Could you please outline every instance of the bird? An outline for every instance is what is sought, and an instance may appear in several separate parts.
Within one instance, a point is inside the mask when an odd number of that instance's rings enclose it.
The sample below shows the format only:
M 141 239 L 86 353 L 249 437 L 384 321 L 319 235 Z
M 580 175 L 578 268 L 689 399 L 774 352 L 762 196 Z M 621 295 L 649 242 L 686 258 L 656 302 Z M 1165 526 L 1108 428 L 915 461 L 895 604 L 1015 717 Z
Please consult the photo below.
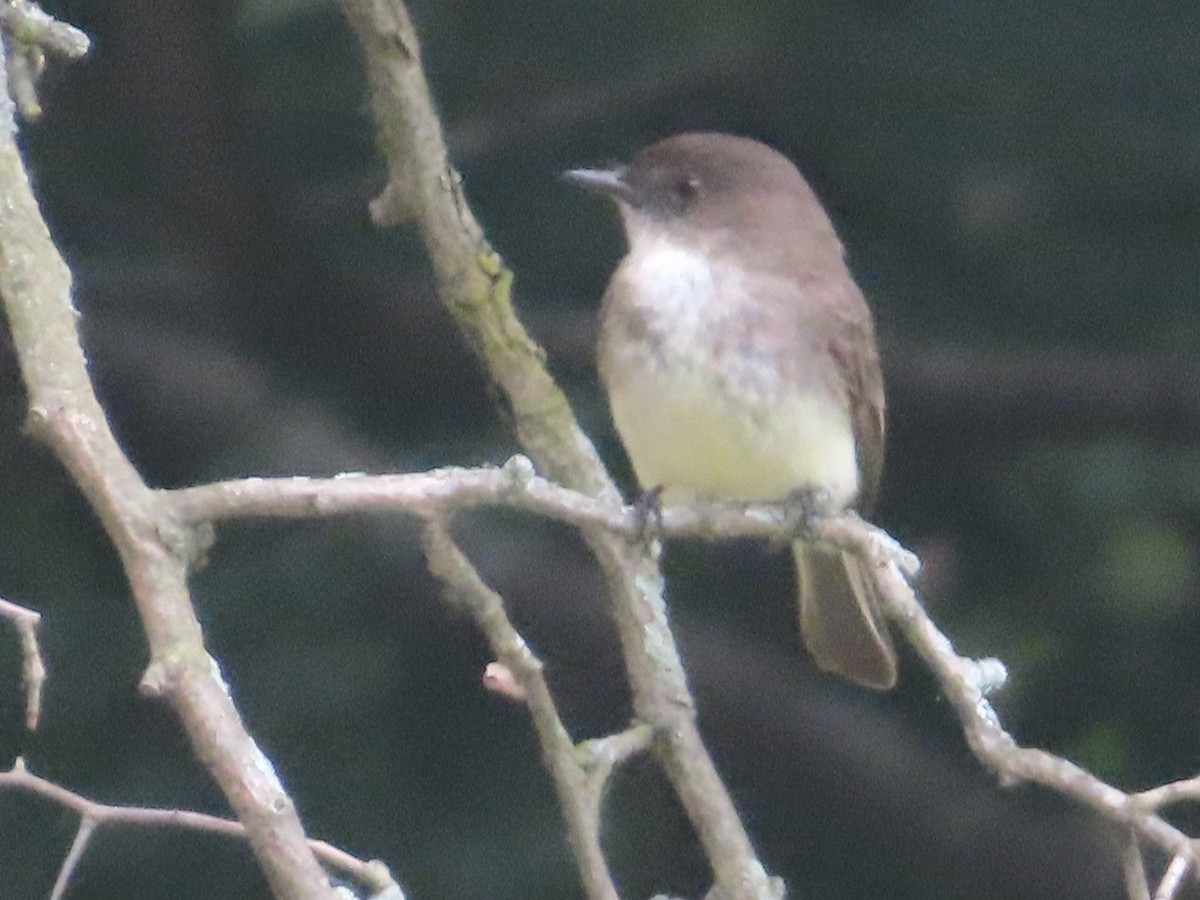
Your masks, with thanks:
M 662 139 L 637 152 L 626 165 L 569 170 L 563 179 L 616 201 L 628 248 L 612 274 L 601 303 L 597 363 L 617 433 L 643 491 L 658 492 L 663 503 L 707 501 L 771 502 L 799 498 L 807 510 L 835 514 L 851 508 L 869 515 L 882 477 L 885 426 L 884 386 L 872 313 L 848 269 L 844 247 L 814 191 L 788 157 L 754 139 L 719 133 L 684 133 Z M 870 689 L 889 690 L 896 684 L 898 663 L 870 565 L 856 554 L 798 536 L 791 543 L 797 571 L 799 625 L 805 646 L 819 668 Z

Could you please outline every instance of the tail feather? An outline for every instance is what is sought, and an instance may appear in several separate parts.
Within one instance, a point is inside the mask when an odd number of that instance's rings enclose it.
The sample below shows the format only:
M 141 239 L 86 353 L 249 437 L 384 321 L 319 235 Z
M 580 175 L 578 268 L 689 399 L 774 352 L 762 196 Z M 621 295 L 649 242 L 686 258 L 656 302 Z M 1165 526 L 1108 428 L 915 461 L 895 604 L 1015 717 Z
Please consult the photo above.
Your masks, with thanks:
M 889 690 L 896 684 L 898 660 L 880 608 L 877 585 L 859 558 L 841 551 L 809 543 L 795 542 L 793 548 L 798 576 L 800 625 L 805 645 L 819 667 L 863 686 L 878 690 Z

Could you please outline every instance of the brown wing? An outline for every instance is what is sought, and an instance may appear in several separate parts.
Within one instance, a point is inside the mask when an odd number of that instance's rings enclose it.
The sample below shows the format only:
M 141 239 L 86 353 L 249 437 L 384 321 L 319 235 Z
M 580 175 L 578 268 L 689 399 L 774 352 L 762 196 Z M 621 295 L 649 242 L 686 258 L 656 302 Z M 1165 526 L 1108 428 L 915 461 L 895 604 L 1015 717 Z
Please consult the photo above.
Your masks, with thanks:
M 870 513 L 878 492 L 883 471 L 885 427 L 885 402 L 883 381 L 873 322 L 864 298 L 848 274 L 841 284 L 840 297 L 825 307 L 832 323 L 829 351 L 837 362 L 845 381 L 855 440 L 860 478 L 858 507 L 865 515 Z
M 774 301 L 765 307 L 776 314 L 775 328 L 761 321 L 753 323 L 761 341 L 764 330 L 773 342 L 782 371 L 788 371 L 786 359 L 795 365 L 788 375 L 798 379 L 824 378 L 831 391 L 842 399 L 850 413 L 859 473 L 859 493 L 855 507 L 869 515 L 877 495 L 883 470 L 885 418 L 884 388 L 872 316 L 864 298 L 840 259 L 822 270 L 812 269 L 799 279 L 779 277 L 753 285 L 758 299 Z M 796 346 L 808 342 L 812 352 L 797 354 Z
M 776 234 L 753 232 L 729 232 L 737 237 L 736 249 L 745 269 L 738 281 L 756 298 L 762 319 L 747 325 L 758 333 L 755 341 L 771 341 L 780 366 L 786 372 L 789 355 L 795 364 L 792 378 L 826 378 L 832 391 L 843 396 L 849 409 L 856 446 L 860 488 L 856 507 L 869 514 L 878 491 L 883 469 L 885 403 L 882 375 L 872 316 L 866 302 L 846 266 L 843 249 L 815 198 L 808 197 L 787 221 L 797 237 L 781 250 Z M 808 342 L 814 354 L 795 354 L 796 342 Z M 821 360 L 830 360 L 833 366 L 821 365 Z

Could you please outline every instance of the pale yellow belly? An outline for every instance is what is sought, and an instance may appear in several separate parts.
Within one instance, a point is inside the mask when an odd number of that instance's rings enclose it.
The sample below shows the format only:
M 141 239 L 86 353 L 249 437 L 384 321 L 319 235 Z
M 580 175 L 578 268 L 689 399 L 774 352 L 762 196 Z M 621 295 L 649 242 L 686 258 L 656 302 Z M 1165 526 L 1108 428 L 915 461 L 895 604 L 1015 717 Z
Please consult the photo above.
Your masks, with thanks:
M 659 368 L 609 377 L 609 397 L 615 424 L 643 489 L 663 485 L 667 499 L 779 500 L 798 489 L 822 490 L 835 505 L 848 506 L 858 492 L 858 474 L 853 434 L 847 412 L 833 400 L 810 393 L 788 393 L 773 403 L 757 396 L 734 400 L 690 368 L 671 371 Z

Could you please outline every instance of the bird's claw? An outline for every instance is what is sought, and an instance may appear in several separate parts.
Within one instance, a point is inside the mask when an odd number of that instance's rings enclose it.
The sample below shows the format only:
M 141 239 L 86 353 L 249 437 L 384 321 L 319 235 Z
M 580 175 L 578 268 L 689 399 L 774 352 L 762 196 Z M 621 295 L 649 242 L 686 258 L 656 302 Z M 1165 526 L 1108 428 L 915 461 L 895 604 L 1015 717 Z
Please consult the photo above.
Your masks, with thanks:
M 660 484 L 644 490 L 633 504 L 635 520 L 640 540 L 648 546 L 659 539 L 661 533 L 663 520 L 661 499 L 664 491 L 664 486 Z
M 783 502 L 784 508 L 784 527 L 771 541 L 771 546 L 775 549 L 783 548 L 811 533 L 814 520 L 829 514 L 833 506 L 832 498 L 827 490 L 810 488 L 798 488 L 789 493 Z

